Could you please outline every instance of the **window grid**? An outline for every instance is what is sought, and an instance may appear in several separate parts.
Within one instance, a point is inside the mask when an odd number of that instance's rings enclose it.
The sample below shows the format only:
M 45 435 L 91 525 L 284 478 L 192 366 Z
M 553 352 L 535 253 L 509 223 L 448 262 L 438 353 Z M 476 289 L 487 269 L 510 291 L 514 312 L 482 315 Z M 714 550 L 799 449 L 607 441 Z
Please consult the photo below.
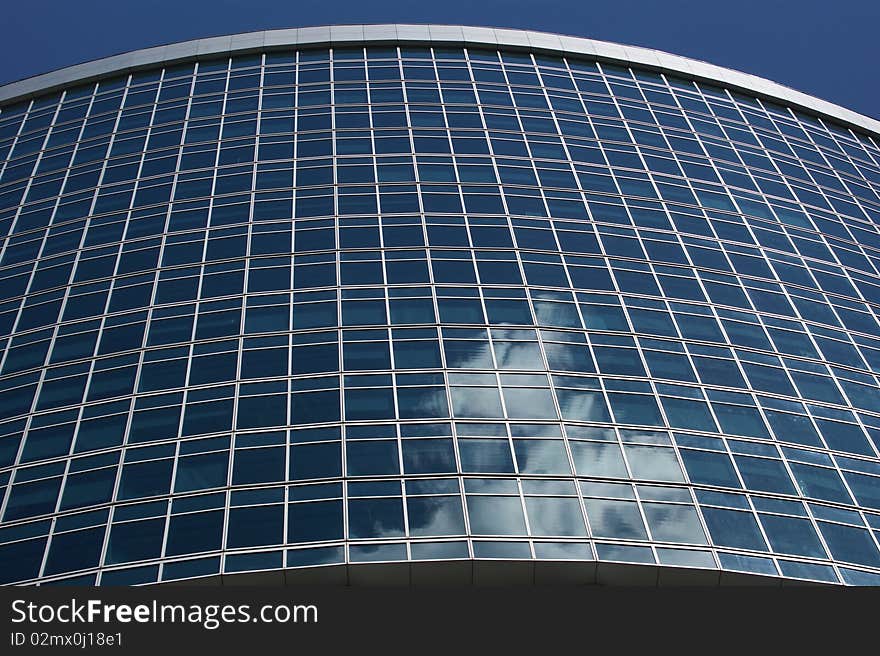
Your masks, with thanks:
M 880 577 L 880 399 L 878 387 L 880 160 L 874 139 L 772 103 L 701 82 L 570 58 L 470 49 L 367 49 L 298 52 L 284 64 L 271 54 L 203 61 L 131 74 L 0 110 L 0 233 L 0 322 L 8 336 L 0 345 L 0 549 L 34 581 L 72 580 L 148 582 L 246 569 L 421 558 L 548 557 L 679 564 L 850 583 Z M 296 496 L 338 483 L 334 497 L 308 500 Z M 792 554 L 795 535 L 816 547 Z M 753 542 L 731 537 L 735 521 Z M 680 517 L 674 530 L 661 523 L 664 516 Z M 197 451 L 211 439 L 230 444 Z M 447 492 L 414 493 L 429 484 Z

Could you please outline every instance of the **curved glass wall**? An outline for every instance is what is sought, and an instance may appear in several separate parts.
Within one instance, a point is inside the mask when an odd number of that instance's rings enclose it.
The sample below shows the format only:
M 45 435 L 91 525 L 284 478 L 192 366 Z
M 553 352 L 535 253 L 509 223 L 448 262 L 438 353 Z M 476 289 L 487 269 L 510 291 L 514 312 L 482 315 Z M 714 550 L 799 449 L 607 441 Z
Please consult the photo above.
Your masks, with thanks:
M 626 562 L 737 571 L 849 584 L 880 584 L 880 233 L 880 150 L 876 138 L 765 100 L 703 82 L 577 58 L 473 47 L 366 46 L 276 51 L 189 62 L 110 77 L 1 108 L 0 117 L 0 384 L 0 579 L 5 582 L 147 583 L 223 573 L 341 563 L 499 558 Z

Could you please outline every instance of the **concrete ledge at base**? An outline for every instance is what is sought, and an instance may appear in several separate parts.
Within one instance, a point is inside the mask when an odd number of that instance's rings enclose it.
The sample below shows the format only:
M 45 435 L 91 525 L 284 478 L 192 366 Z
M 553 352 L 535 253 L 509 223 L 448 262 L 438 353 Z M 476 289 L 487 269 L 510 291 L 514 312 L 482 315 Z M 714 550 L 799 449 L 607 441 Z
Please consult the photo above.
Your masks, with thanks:
M 285 570 L 285 585 L 292 586 L 325 585 L 345 587 L 349 584 L 347 565 L 332 565 L 332 566 L 310 567 L 289 569 Z
M 658 568 L 653 565 L 632 565 L 623 563 L 599 562 L 597 567 L 596 578 L 596 583 L 601 586 L 627 586 L 656 587 L 658 580 Z
M 254 572 L 244 572 L 165 582 L 157 585 L 184 586 L 354 587 L 385 588 L 550 587 L 757 587 L 825 587 L 826 583 L 763 575 L 707 569 L 617 562 L 573 561 L 475 560 L 453 560 L 449 561 L 432 561 L 341 564 Z
M 410 582 L 413 587 L 464 587 L 471 586 L 473 582 L 473 563 L 469 561 L 446 561 L 436 562 L 428 561 L 428 562 L 411 563 L 411 573 Z
M 803 580 L 797 579 L 789 579 L 783 578 L 781 581 L 781 587 L 785 588 L 794 587 L 826 587 L 828 584 L 816 581 Z
M 184 579 L 168 581 L 156 584 L 160 586 L 181 587 L 189 587 L 193 586 L 202 587 L 207 587 L 222 586 L 223 584 L 222 576 L 220 574 L 211 576 L 191 579 Z
M 529 586 L 534 584 L 534 561 L 507 561 L 485 560 L 474 560 L 473 565 L 473 585 L 494 587 L 501 586 Z
M 562 561 L 535 561 L 534 566 L 534 585 L 538 586 L 549 585 L 557 586 L 582 585 L 595 585 L 597 581 L 597 563 L 593 561 L 574 562 Z
M 658 587 L 717 587 L 720 582 L 721 570 L 705 569 L 689 569 L 669 567 L 659 567 L 657 583 Z
M 249 572 L 244 572 L 222 575 L 222 584 L 224 587 L 229 586 L 247 586 L 270 587 L 283 587 L 285 584 L 285 579 L 284 570 L 269 570 L 271 571 Z
M 781 587 L 781 578 L 726 571 L 722 571 L 719 583 L 720 587 L 737 587 L 746 586 L 751 587 L 755 586 L 768 587 Z
M 371 564 L 349 565 L 348 570 L 349 585 L 359 587 L 363 586 L 370 587 L 410 587 L 410 563 L 377 563 Z

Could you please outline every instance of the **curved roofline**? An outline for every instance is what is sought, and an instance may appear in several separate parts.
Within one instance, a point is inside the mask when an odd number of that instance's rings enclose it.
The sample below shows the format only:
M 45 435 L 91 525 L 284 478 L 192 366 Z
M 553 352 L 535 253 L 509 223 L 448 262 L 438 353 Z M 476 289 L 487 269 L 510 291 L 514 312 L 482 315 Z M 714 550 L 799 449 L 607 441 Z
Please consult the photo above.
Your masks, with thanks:
M 830 118 L 847 126 L 880 135 L 880 121 L 766 79 L 731 69 L 653 49 L 543 32 L 482 27 L 418 24 L 372 24 L 368 25 L 338 25 L 261 31 L 198 39 L 137 50 L 70 66 L 0 86 L 0 103 L 29 99 L 72 83 L 92 81 L 108 75 L 134 71 L 159 64 L 168 65 L 198 58 L 297 47 L 342 46 L 362 43 L 498 47 L 536 52 L 582 56 L 612 63 L 627 64 L 712 82 L 774 100 L 811 113 Z

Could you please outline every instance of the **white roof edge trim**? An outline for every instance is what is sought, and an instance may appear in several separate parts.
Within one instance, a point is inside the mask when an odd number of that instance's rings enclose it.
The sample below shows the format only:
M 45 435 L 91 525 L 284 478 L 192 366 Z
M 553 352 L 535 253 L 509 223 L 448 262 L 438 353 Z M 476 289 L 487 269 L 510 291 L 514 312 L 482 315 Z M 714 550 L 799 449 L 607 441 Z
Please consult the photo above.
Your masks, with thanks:
M 469 46 L 506 48 L 584 57 L 682 75 L 690 79 L 709 81 L 735 90 L 747 92 L 831 119 L 846 126 L 880 136 L 880 121 L 840 106 L 757 76 L 653 49 L 543 32 L 483 27 L 419 24 L 366 24 L 322 26 L 261 31 L 198 39 L 137 50 L 70 66 L 0 86 L 0 104 L 29 99 L 74 83 L 91 81 L 114 74 L 213 56 L 296 47 L 340 46 L 371 43 Z

